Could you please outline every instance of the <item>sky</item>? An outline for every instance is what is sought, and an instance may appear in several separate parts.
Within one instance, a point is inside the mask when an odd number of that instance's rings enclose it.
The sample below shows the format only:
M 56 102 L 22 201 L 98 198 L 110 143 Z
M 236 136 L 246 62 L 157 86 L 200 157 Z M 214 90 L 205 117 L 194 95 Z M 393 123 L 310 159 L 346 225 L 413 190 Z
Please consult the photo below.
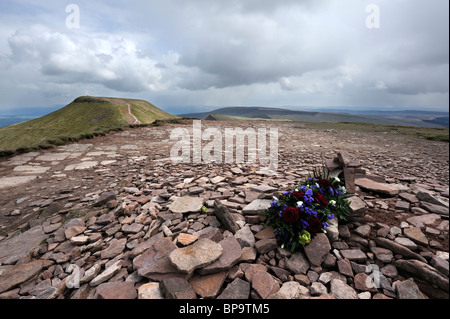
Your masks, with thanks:
M 220 106 L 242 106 L 289 107 L 293 109 L 342 107 L 362 109 L 418 109 L 449 110 L 449 0 L 442 0 L 158 0 L 118 0 L 98 1 L 76 0 L 1 0 L 0 8 L 0 110 L 28 107 L 66 105 L 79 96 L 87 95 L 144 99 L 167 111 L 176 114 L 206 111 Z

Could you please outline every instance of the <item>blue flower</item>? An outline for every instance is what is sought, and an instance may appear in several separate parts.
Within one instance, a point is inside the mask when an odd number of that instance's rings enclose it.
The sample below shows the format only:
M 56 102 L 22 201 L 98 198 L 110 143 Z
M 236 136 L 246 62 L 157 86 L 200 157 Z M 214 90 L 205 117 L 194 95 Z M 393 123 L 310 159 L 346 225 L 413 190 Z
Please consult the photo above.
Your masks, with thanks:
M 300 222 L 300 227 L 301 229 L 305 229 L 309 226 L 308 222 L 304 220 L 300 220 L 301 224 Z
M 334 195 L 335 197 L 335 193 L 333 187 L 330 186 L 329 189 L 333 197 Z
M 305 207 L 305 213 L 311 216 L 316 217 L 317 217 L 317 212 L 316 212 L 312 209 L 308 207 Z

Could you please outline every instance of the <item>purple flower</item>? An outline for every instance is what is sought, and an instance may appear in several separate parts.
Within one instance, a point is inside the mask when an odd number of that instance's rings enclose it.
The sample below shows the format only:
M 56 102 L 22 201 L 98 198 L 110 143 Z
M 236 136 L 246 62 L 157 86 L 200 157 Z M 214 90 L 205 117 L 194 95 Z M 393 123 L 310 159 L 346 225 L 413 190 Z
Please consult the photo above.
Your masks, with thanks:
M 302 219 L 300 221 L 300 227 L 301 229 L 305 229 L 309 226 L 308 222 Z
M 333 197 L 334 195 L 335 197 L 335 193 L 333 187 L 330 186 L 329 189 Z
M 278 200 L 274 200 L 271 204 L 271 207 L 274 208 L 278 208 L 279 207 Z

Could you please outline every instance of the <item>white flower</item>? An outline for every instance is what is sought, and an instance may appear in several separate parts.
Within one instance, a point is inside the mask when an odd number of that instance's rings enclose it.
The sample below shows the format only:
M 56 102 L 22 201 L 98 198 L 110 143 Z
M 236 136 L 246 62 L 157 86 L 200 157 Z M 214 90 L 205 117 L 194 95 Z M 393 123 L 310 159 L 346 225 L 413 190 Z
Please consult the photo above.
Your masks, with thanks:
M 345 186 L 340 186 L 339 189 L 342 193 L 343 194 L 347 193 L 346 192 L 346 190 Z
M 279 199 L 277 197 L 273 196 L 274 201 L 279 201 Z
M 334 180 L 334 182 L 340 182 L 340 179 L 337 177 L 335 177 Z
M 317 188 L 320 188 L 320 185 L 317 183 L 315 184 Z
M 303 205 L 303 201 L 298 201 L 297 203 L 297 207 L 299 207 Z
M 296 188 L 295 191 L 296 192 L 300 191 Z
M 334 206 L 336 205 L 336 201 L 334 200 L 330 200 L 329 203 L 330 204 Z

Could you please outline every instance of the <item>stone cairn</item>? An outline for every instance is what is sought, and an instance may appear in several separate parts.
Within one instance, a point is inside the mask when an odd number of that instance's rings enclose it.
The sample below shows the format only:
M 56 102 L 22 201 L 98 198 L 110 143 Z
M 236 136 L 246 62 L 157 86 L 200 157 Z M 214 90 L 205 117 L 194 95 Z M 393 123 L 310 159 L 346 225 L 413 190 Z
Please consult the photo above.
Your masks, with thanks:
M 330 176 L 339 176 L 345 179 L 352 214 L 348 221 L 335 221 L 326 234 L 319 234 L 301 251 L 294 253 L 278 247 L 273 229 L 264 227 L 262 214 L 269 206 L 273 196 L 281 191 L 264 183 L 248 190 L 235 192 L 238 196 L 231 198 L 222 194 L 205 199 L 202 195 L 206 187 L 225 184 L 229 181 L 228 177 L 220 176 L 207 180 L 195 180 L 195 174 L 187 172 L 184 177 L 188 179 L 189 191 L 183 196 L 175 196 L 170 187 L 151 190 L 137 187 L 122 187 L 119 192 L 110 191 L 91 194 L 84 200 L 93 202 L 88 211 L 68 212 L 55 203 L 46 208 L 46 221 L 30 222 L 30 229 L 12 238 L 3 238 L 0 242 L 0 298 L 75 299 L 187 299 L 206 298 L 229 299 L 396 299 L 448 298 L 449 255 L 439 240 L 448 242 L 448 188 L 441 192 L 433 190 L 433 186 L 409 182 L 409 186 L 401 184 L 388 184 L 383 177 L 366 174 L 360 163 L 351 159 L 344 153 L 338 153 L 336 158 L 324 161 Z M 246 178 L 241 168 L 231 168 L 234 175 L 232 186 L 242 185 Z M 376 219 L 382 214 L 392 216 L 397 225 L 388 224 Z

